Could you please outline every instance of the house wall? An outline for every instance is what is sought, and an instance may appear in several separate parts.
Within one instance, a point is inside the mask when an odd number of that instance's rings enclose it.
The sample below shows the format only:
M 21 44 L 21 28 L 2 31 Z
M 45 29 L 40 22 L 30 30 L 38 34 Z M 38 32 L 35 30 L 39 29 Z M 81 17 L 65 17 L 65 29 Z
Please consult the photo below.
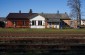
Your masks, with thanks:
M 72 20 L 63 20 L 66 24 L 70 26 L 70 21 Z
M 24 20 L 25 21 L 25 25 L 23 25 L 23 20 L 13 20 L 7 20 L 6 27 L 14 27 L 18 28 L 23 27 L 29 27 L 29 20 Z M 15 21 L 15 25 L 14 22 L 14 21 Z
M 58 23 L 48 23 L 47 28 L 55 28 L 59 29 L 60 28 L 60 24 Z
M 71 20 L 70 27 L 75 28 L 77 28 L 77 20 Z
M 6 27 L 14 27 L 13 21 L 12 23 L 11 20 L 7 20 L 6 25 Z
M 39 15 L 31 19 L 30 20 L 31 24 L 30 22 L 31 25 L 30 28 L 45 28 L 45 18 Z M 40 26 L 38 25 L 38 21 L 42 21 L 42 25 Z M 32 21 L 36 21 L 36 25 L 32 25 Z
M 77 20 L 62 20 L 69 25 L 69 26 L 73 28 L 77 28 Z
M 24 28 L 29 27 L 29 20 L 23 20 L 18 20 L 17 23 L 16 27 L 24 27 L 22 28 L 26 27 Z M 24 25 L 23 22 L 23 21 L 24 21 Z
M 45 21 L 45 28 L 48 28 L 48 24 L 46 20 Z

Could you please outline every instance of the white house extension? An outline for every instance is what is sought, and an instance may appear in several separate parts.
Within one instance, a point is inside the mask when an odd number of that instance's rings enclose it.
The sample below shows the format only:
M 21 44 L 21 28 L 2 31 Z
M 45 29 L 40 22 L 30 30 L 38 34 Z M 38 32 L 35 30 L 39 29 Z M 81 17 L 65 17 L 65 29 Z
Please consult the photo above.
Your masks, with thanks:
M 30 24 L 31 24 L 30 28 L 45 28 L 45 18 L 40 15 L 36 16 L 35 17 L 30 19 Z

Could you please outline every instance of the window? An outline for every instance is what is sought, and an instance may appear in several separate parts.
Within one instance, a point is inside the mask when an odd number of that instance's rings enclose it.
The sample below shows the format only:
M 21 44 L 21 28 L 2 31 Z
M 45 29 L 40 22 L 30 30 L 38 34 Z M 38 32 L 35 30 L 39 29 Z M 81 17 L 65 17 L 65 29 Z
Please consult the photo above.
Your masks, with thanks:
M 23 21 L 23 26 L 25 26 L 25 21 Z
M 32 21 L 32 25 L 36 25 L 36 21 Z
M 83 22 L 84 24 L 84 21 Z
M 17 21 L 12 21 L 15 26 L 17 25 Z
M 42 21 L 38 21 L 38 25 L 41 26 L 42 25 Z

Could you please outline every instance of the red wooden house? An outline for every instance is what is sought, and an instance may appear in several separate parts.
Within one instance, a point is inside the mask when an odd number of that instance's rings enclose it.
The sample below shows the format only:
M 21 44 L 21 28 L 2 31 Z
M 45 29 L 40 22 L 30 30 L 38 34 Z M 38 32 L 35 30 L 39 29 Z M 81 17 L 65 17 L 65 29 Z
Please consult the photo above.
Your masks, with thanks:
M 16 28 L 14 27 L 19 28 L 19 27 L 22 28 L 20 27 L 25 28 L 29 28 L 30 26 L 30 20 L 29 22 L 30 16 L 31 18 L 34 14 L 35 16 L 35 13 L 21 13 L 21 11 L 18 13 L 9 13 L 7 17 L 6 16 L 7 22 L 6 23 L 6 27 L 11 27 Z

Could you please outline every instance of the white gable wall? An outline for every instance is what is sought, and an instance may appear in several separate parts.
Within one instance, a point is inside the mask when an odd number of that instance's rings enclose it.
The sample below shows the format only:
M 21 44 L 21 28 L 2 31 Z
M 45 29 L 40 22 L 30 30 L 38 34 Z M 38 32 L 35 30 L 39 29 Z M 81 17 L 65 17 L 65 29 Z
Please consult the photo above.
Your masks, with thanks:
M 29 20 L 45 20 L 45 18 L 39 15 L 35 17 Z
M 39 15 L 31 19 L 30 20 L 31 24 L 30 22 L 31 25 L 30 28 L 45 28 L 45 18 Z M 38 21 L 42 21 L 42 26 L 40 26 L 38 25 Z M 36 21 L 36 25 L 32 25 L 32 21 Z

